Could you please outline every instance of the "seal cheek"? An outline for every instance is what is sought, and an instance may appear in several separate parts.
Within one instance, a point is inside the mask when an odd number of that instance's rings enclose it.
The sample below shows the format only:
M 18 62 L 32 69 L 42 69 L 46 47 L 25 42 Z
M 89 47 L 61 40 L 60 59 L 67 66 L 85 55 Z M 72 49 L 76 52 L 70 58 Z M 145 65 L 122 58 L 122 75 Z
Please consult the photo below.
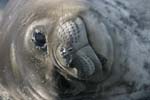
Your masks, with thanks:
M 16 49 L 14 42 L 13 44 L 12 42 L 10 52 L 11 61 L 12 69 L 14 76 L 18 79 L 22 78 L 19 76 L 21 76 L 20 72 L 19 68 L 20 69 L 17 63 L 16 52 L 15 48 Z

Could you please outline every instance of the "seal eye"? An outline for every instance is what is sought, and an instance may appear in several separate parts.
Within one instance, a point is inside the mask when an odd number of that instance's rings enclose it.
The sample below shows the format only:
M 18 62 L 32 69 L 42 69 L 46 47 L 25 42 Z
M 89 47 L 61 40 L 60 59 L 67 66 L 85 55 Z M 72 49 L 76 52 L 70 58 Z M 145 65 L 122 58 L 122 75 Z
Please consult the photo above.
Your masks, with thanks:
M 32 40 L 34 43 L 37 49 L 38 48 L 42 49 L 46 48 L 46 38 L 43 32 L 39 31 L 40 30 L 35 30 L 33 33 Z

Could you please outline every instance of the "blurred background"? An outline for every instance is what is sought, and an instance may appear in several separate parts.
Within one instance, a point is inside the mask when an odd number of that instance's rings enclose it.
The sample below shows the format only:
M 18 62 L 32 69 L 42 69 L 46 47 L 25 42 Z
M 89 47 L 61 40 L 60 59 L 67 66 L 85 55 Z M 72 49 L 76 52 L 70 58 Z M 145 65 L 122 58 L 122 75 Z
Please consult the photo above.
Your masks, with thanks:
M 2 16 L 3 10 L 5 6 L 9 0 L 0 0 L 0 20 L 1 22 L 1 18 Z
M 0 9 L 3 9 L 6 4 L 9 0 L 0 0 Z

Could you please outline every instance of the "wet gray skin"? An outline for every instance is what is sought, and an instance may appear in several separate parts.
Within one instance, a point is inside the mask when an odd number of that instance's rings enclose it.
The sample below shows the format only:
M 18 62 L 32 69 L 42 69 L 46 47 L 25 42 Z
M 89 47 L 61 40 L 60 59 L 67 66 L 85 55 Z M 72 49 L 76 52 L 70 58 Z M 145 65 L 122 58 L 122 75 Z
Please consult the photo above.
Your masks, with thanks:
M 145 100 L 142 98 L 148 98 L 150 81 L 149 69 L 150 61 L 150 54 L 149 52 L 150 46 L 141 41 L 145 35 L 141 34 L 143 30 L 138 30 L 138 22 L 132 15 L 127 5 L 121 6 L 116 6 L 119 4 L 115 0 L 111 2 L 100 0 L 35 0 L 14 0 L 9 2 L 5 9 L 5 11 L 0 28 L 1 32 L 0 37 L 0 81 L 2 85 L 14 100 L 121 100 L 121 98 L 128 100 Z M 150 38 L 148 35 L 147 39 L 148 43 Z M 139 31 L 139 35 L 137 35 Z

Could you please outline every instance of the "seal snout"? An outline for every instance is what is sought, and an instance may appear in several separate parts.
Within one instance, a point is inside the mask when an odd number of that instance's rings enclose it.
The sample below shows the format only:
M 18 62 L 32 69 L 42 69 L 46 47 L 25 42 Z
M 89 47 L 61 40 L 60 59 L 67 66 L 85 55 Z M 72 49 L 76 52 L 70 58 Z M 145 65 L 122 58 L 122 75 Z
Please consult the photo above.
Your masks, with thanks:
M 95 67 L 100 67 L 97 69 L 102 69 L 101 66 L 101 64 L 99 60 L 94 51 L 90 45 L 88 41 L 87 32 L 85 26 L 85 25 L 82 19 L 78 17 L 76 17 L 76 18 L 65 21 L 64 21 L 62 17 L 57 28 L 56 35 L 58 43 L 59 42 L 57 47 L 55 51 L 55 57 L 56 61 L 58 64 L 58 66 L 65 70 L 69 71 L 73 76 L 79 79 L 83 79 L 83 80 L 87 79 L 95 73 L 97 68 Z M 72 71 L 69 70 L 71 69 Z

